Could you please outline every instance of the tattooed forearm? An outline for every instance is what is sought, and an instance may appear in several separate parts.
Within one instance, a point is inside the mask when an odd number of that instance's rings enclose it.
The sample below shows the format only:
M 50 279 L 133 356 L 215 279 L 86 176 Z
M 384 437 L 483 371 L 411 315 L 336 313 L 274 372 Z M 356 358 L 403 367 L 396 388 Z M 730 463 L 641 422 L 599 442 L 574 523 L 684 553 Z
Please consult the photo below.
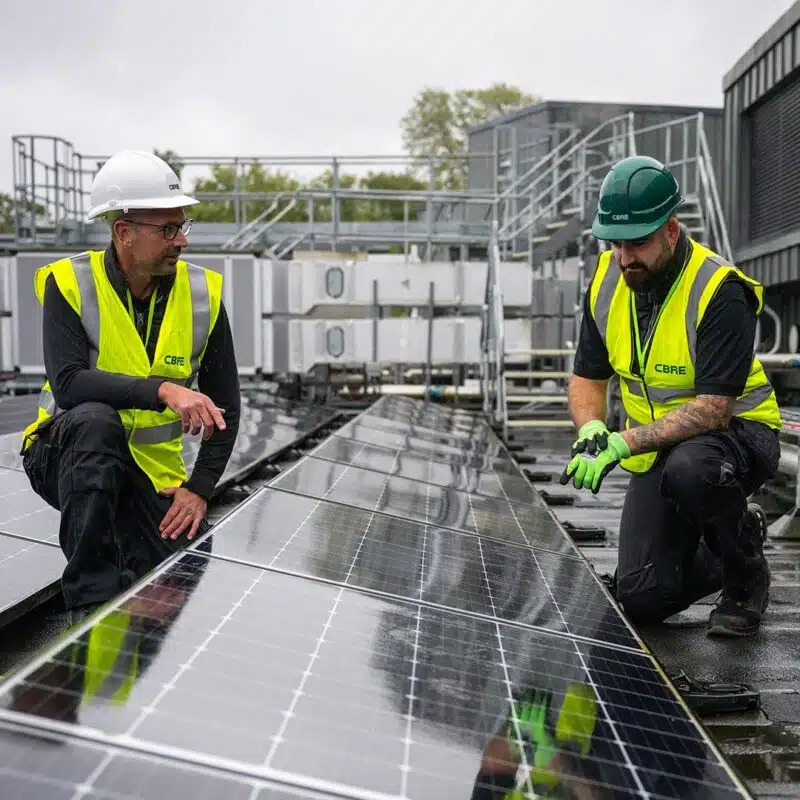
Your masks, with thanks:
M 727 427 L 731 417 L 735 398 L 715 395 L 700 395 L 650 424 L 626 430 L 622 435 L 629 447 L 632 455 L 654 451 L 664 447 L 669 447 L 696 435 Z

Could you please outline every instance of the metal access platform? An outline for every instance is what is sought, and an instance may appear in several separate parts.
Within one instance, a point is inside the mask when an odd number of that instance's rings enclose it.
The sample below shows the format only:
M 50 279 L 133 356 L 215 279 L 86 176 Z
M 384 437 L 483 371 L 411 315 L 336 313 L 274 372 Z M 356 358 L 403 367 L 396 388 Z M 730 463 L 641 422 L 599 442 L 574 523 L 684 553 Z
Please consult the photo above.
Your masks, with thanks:
M 722 798 L 751 796 L 616 604 L 579 549 L 487 422 L 474 415 L 402 397 L 385 397 L 337 427 L 295 460 L 287 459 L 272 477 L 198 539 L 117 598 L 18 665 L 0 683 L 0 796 L 48 798 L 91 796 L 148 800 L 173 796 L 250 798 L 294 797 L 383 798 L 469 797 L 497 740 L 519 742 L 515 763 L 522 797 L 540 797 L 544 784 L 560 783 L 564 796 Z M 577 744 L 547 748 L 528 739 L 523 702 L 545 702 L 550 736 L 568 696 Z M 104 660 L 110 679 L 99 685 Z

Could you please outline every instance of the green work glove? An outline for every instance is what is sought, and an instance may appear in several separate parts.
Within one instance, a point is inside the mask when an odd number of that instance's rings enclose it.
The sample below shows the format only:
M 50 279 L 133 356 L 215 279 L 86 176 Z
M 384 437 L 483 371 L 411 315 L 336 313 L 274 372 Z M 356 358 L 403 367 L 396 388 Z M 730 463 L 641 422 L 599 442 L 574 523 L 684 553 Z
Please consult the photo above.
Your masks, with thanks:
M 609 431 L 606 425 L 603 421 L 595 419 L 588 422 L 583 425 L 578 432 L 578 437 L 571 447 L 571 456 L 573 457 L 580 453 L 587 452 L 592 455 L 606 448 Z
M 629 448 L 621 435 L 617 431 L 608 435 L 606 448 L 602 450 L 593 458 L 580 454 L 573 457 L 560 477 L 560 485 L 566 485 L 572 477 L 574 487 L 578 489 L 589 488 L 595 495 L 599 490 L 602 482 L 606 475 L 623 459 L 631 455 Z
M 552 788 L 558 785 L 558 777 L 551 772 L 549 767 L 557 751 L 557 746 L 550 731 L 547 718 L 552 694 L 532 691 L 515 703 L 518 726 L 523 742 L 517 743 L 517 750 L 520 761 L 526 760 L 531 768 L 531 779 L 535 784 Z M 509 731 L 514 737 L 513 729 Z M 527 749 L 528 753 L 523 752 Z

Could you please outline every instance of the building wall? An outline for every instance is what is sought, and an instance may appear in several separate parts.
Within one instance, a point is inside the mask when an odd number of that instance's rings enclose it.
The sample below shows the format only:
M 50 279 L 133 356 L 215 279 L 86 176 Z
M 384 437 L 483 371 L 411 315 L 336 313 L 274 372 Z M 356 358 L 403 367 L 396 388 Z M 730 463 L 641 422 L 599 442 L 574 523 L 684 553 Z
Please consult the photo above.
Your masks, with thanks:
M 744 270 L 768 286 L 778 287 L 800 279 L 800 123 L 800 2 L 796 2 L 737 62 L 723 78 L 725 118 L 724 144 L 727 157 L 724 162 L 723 206 L 737 262 Z M 797 303 L 785 304 L 785 313 L 793 314 Z M 770 291 L 767 295 L 777 301 L 780 291 Z

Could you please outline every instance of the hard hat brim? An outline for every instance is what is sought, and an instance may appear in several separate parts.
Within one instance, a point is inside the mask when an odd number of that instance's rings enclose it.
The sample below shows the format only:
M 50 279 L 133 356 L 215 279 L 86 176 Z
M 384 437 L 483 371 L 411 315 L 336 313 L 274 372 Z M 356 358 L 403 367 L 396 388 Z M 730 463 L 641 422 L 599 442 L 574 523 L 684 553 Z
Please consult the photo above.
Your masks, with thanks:
M 196 204 L 201 201 L 186 195 L 177 195 L 166 198 L 141 199 L 121 204 L 116 204 L 112 207 L 107 203 L 103 204 L 95 209 L 90 209 L 85 219 L 90 222 L 107 213 L 112 212 L 130 210 L 157 210 L 188 207 Z
M 612 241 L 633 241 L 646 238 L 663 226 L 674 213 L 672 208 L 667 214 L 655 221 L 647 224 L 606 224 L 600 223 L 596 215 L 592 225 L 592 233 L 597 240 Z

